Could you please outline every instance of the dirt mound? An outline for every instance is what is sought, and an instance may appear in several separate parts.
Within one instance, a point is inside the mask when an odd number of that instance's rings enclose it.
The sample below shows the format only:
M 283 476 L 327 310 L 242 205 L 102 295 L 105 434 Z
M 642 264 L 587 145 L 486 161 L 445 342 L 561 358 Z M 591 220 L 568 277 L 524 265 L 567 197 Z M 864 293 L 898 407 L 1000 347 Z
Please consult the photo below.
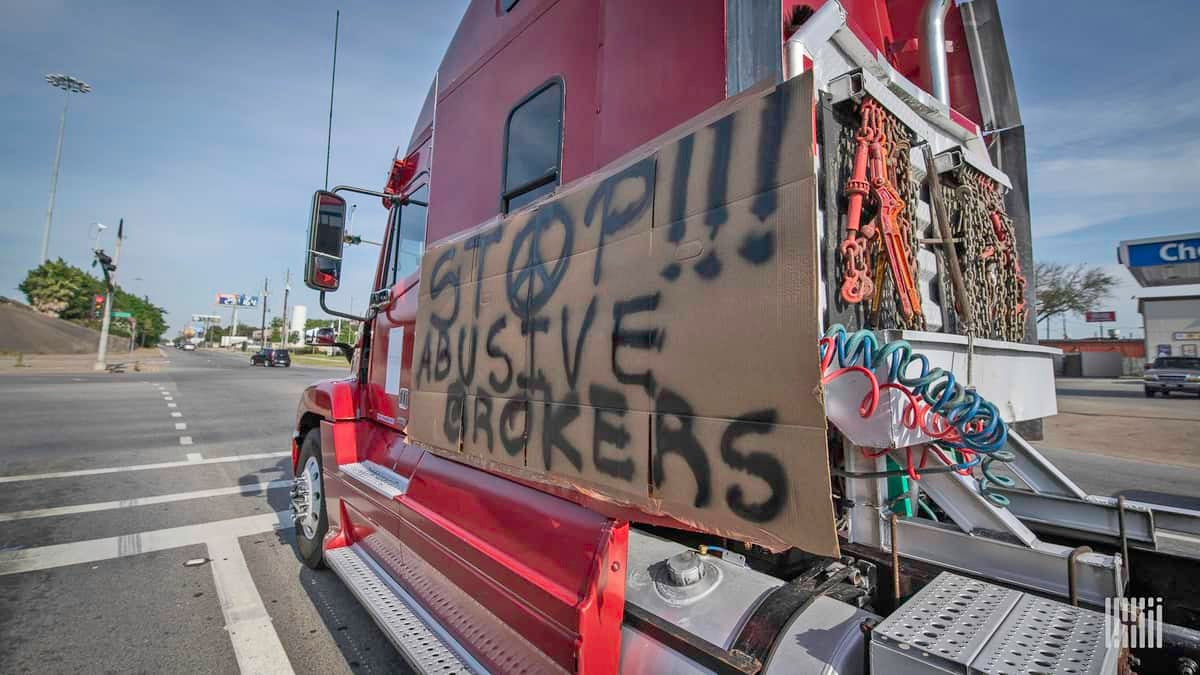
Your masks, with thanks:
M 0 296 L 0 352 L 14 352 L 36 354 L 82 354 L 96 352 L 100 333 L 92 329 L 59 319 L 42 315 L 20 302 Z M 127 350 L 129 341 L 125 338 L 110 337 L 109 350 Z

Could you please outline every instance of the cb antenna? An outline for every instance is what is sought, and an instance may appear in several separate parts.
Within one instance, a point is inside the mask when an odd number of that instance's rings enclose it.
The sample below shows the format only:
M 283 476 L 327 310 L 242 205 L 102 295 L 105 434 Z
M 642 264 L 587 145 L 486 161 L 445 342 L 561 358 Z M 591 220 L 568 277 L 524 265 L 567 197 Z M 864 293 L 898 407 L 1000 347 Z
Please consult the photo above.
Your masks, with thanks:
M 334 90 L 336 79 L 336 63 L 338 40 L 340 25 L 340 9 L 336 11 L 335 20 L 335 36 L 333 54 L 333 64 L 331 76 L 331 82 L 329 112 L 328 128 L 327 133 L 327 148 L 325 168 L 325 188 L 327 191 L 329 184 L 328 178 L 329 172 L 333 112 L 334 100 Z

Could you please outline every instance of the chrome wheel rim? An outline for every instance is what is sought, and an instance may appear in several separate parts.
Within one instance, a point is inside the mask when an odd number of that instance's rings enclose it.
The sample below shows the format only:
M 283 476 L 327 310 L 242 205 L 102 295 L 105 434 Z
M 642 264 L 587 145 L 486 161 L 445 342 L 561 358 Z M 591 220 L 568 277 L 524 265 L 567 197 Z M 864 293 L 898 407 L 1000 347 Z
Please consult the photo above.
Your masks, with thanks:
M 301 529 L 304 536 L 308 539 L 315 538 L 318 526 L 322 502 L 320 465 L 315 457 L 310 457 L 300 472 L 295 476 L 291 494 L 291 507 L 294 524 Z

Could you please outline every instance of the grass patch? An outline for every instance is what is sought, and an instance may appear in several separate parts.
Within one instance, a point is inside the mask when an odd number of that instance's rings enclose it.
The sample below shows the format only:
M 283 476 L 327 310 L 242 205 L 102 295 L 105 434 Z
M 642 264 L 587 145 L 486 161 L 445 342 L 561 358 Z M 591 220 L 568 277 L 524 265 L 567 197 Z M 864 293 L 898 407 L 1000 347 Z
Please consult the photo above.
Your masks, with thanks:
M 334 367 L 349 368 L 349 363 L 342 355 L 329 356 L 317 354 L 292 354 L 292 361 L 296 363 L 300 363 L 308 365 L 315 365 L 327 367 Z

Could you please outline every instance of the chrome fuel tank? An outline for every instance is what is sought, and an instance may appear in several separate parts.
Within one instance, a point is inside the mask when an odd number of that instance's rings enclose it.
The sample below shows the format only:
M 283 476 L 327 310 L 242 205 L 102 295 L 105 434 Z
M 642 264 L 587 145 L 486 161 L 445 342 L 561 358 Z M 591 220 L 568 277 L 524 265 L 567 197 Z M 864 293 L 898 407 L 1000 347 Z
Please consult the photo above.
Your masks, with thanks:
M 726 651 L 731 648 L 751 614 L 783 581 L 716 556 L 699 555 L 680 544 L 631 529 L 626 582 L 626 601 L 672 625 Z M 812 673 L 854 675 L 864 672 L 865 658 L 864 639 L 860 626 L 865 619 L 877 619 L 876 615 L 828 597 L 818 597 L 782 627 L 762 673 Z M 686 674 L 711 673 L 715 671 L 668 646 L 661 641 L 627 624 L 622 630 L 621 673 Z

